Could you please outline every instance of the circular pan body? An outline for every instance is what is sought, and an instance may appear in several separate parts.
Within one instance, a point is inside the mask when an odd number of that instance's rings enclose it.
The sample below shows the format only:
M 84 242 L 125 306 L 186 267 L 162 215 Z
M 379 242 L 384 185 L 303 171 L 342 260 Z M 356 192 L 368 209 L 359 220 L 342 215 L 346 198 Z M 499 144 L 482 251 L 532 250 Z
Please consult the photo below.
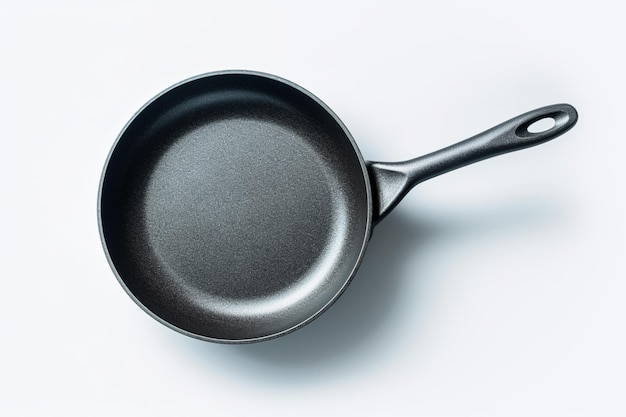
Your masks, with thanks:
M 365 163 L 349 132 L 333 112 L 316 97 L 293 83 L 270 75 L 245 71 L 228 71 L 201 75 L 172 86 L 147 103 L 126 125 L 110 152 L 102 176 L 98 199 L 98 216 L 101 238 L 109 263 L 122 286 L 138 305 L 160 322 L 186 335 L 215 342 L 240 343 L 265 340 L 293 331 L 314 319 L 336 300 L 349 283 L 360 262 L 372 230 L 372 195 Z

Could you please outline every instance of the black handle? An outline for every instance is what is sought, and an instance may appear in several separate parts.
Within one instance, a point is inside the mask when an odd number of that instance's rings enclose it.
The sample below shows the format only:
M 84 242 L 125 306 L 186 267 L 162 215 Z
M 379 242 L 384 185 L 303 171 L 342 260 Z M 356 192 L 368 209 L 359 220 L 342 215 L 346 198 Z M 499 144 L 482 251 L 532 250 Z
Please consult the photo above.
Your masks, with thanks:
M 375 200 L 378 196 L 376 211 L 377 215 L 376 221 L 381 221 L 413 187 L 421 182 L 444 173 L 491 157 L 544 143 L 565 133 L 576 124 L 578 116 L 574 107 L 568 104 L 557 104 L 534 110 L 516 117 L 484 132 L 453 145 L 423 156 L 407 161 L 393 163 L 367 162 Z M 554 119 L 554 126 L 541 132 L 531 132 L 528 127 L 543 119 Z

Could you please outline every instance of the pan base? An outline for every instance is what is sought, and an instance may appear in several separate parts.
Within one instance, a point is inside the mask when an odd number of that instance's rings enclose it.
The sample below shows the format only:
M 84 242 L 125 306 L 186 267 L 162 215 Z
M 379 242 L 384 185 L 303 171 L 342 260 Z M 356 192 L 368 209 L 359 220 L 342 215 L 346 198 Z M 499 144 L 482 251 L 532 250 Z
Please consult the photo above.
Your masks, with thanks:
M 145 238 L 155 256 L 169 272 L 168 276 L 185 286 L 224 300 L 234 301 L 263 298 L 297 287 L 298 281 L 309 278 L 311 267 L 332 255 L 326 250 L 333 238 L 343 239 L 342 220 L 336 206 L 342 203 L 338 179 L 329 175 L 319 154 L 292 130 L 270 121 L 232 118 L 211 123 L 182 134 L 157 162 L 149 177 L 143 203 Z

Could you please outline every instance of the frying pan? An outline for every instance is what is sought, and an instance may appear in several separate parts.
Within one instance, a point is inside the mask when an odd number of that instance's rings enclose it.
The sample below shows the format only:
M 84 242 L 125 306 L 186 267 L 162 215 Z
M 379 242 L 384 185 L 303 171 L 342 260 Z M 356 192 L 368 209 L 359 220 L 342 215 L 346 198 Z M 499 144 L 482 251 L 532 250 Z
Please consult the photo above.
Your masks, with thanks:
M 143 106 L 122 130 L 106 161 L 99 188 L 98 205 L 99 230 L 105 253 L 116 277 L 133 300 L 156 320 L 186 335 L 213 342 L 240 343 L 268 340 L 302 327 L 326 310 L 346 289 L 361 262 L 374 225 L 387 215 L 410 189 L 421 181 L 483 159 L 543 143 L 568 131 L 576 123 L 577 113 L 571 105 L 557 104 L 531 111 L 457 144 L 418 158 L 398 163 L 365 162 L 347 128 L 322 101 L 294 83 L 272 75 L 248 71 L 224 71 L 197 76 L 170 87 Z M 529 132 L 530 125 L 544 118 L 554 119 L 554 126 L 541 132 Z

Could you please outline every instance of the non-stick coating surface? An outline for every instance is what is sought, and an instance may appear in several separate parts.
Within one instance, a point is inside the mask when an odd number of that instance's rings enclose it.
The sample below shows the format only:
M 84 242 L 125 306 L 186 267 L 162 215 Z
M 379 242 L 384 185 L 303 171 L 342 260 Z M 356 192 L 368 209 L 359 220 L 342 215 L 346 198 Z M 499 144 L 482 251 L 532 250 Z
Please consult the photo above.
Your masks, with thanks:
M 166 324 L 193 336 L 220 341 L 259 340 L 277 335 L 307 323 L 340 295 L 359 263 L 370 233 L 372 204 L 364 162 L 345 128 L 320 101 L 296 86 L 275 78 L 243 73 L 224 73 L 196 78 L 169 89 L 143 108 L 124 129 L 109 158 L 100 189 L 100 227 L 109 259 L 121 283 L 142 307 Z

